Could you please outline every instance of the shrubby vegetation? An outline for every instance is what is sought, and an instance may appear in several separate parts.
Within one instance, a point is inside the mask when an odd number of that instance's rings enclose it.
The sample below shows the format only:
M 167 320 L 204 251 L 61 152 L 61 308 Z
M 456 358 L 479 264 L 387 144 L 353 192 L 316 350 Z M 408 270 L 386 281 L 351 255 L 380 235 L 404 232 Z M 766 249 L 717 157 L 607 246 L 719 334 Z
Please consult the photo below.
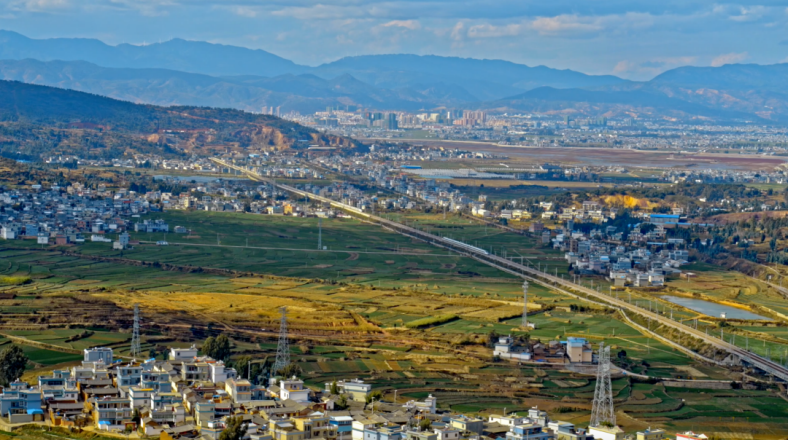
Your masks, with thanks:
M 0 276 L 0 285 L 22 285 L 27 284 L 31 282 L 31 278 L 23 276 Z
M 433 326 L 449 322 L 458 319 L 458 315 L 448 314 L 446 315 L 440 315 L 432 317 L 427 317 L 419 319 L 406 323 L 405 326 L 407 328 L 415 329 Z

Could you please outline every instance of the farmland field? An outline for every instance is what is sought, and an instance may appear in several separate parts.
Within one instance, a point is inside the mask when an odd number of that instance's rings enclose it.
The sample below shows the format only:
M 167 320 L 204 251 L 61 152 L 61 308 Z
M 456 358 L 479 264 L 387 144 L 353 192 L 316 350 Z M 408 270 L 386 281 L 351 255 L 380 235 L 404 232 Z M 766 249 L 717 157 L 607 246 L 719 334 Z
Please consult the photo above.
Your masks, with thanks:
M 310 387 L 321 387 L 334 379 L 365 378 L 392 400 L 396 389 L 400 403 L 430 392 L 438 397 L 440 408 L 476 413 L 525 410 L 536 405 L 574 423 L 587 424 L 595 382 L 590 376 L 562 368 L 495 362 L 488 344 L 490 332 L 526 336 L 519 326 L 522 309 L 521 280 L 476 262 L 358 221 L 345 219 L 323 220 L 323 242 L 330 250 L 316 252 L 316 220 L 243 214 L 173 212 L 152 216 L 193 230 L 190 235 L 168 234 L 169 247 L 141 244 L 126 252 L 112 251 L 106 243 L 90 243 L 80 247 L 42 249 L 15 242 L 0 242 L 0 275 L 29 276 L 32 283 L 0 289 L 14 298 L 0 300 L 3 334 L 76 351 L 95 345 L 111 345 L 120 356 L 127 356 L 132 304 L 139 304 L 143 315 L 143 352 L 162 346 L 186 346 L 225 331 L 233 339 L 234 358 L 247 353 L 268 364 L 275 352 L 280 306 L 286 306 L 292 340 L 291 351 Z M 692 375 L 730 383 L 736 374 L 695 362 L 682 353 L 629 327 L 608 311 L 592 308 L 576 309 L 584 303 L 544 286 L 532 284 L 529 290 L 529 321 L 537 325 L 527 336 L 545 342 L 575 336 L 588 338 L 595 346 L 603 340 L 631 364 L 631 372 L 658 378 Z M 725 404 L 676 396 L 679 391 L 618 378 L 613 385 L 626 428 L 642 429 L 645 423 L 685 430 L 706 421 L 714 411 L 728 415 L 724 392 L 708 392 Z M 564 276 L 568 266 L 558 251 L 539 246 L 529 237 L 505 232 L 465 218 L 435 214 L 409 215 L 400 219 L 508 256 L 522 258 Z M 762 415 L 771 414 L 777 433 L 788 416 L 757 404 L 758 397 L 773 403 L 774 391 L 747 390 L 750 409 L 740 412 L 766 430 Z M 80 355 L 24 345 L 32 361 L 43 370 L 79 359 Z M 735 432 L 738 422 L 726 418 L 717 429 Z M 155 241 L 165 238 L 160 234 L 135 234 L 135 239 Z M 646 300 L 650 294 L 636 291 L 634 300 Z M 417 330 L 406 325 L 417 321 L 423 324 Z M 677 317 L 686 318 L 692 315 L 677 311 Z M 211 269 L 233 269 L 232 274 Z

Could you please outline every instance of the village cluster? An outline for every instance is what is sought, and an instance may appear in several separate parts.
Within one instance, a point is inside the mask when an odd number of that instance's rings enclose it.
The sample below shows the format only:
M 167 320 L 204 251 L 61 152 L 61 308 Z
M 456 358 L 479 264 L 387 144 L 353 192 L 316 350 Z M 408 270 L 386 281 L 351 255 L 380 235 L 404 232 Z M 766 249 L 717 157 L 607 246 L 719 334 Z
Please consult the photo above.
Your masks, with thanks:
M 216 440 L 232 418 L 240 417 L 246 426 L 245 440 L 490 440 L 495 439 L 518 440 L 621 440 L 627 438 L 621 428 L 601 426 L 579 429 L 571 423 L 551 419 L 546 412 L 534 407 L 525 414 L 490 415 L 485 418 L 471 417 L 438 409 L 436 398 L 431 395 L 420 401 L 396 399 L 387 400 L 370 384 L 358 379 L 340 380 L 325 384 L 325 389 L 309 389 L 298 377 L 272 377 L 263 385 L 257 385 L 220 361 L 200 354 L 198 347 L 170 348 L 166 360 L 150 359 L 143 361 L 113 358 L 113 349 L 107 347 L 85 348 L 83 363 L 68 370 L 56 370 L 47 376 L 39 376 L 37 387 L 17 380 L 4 388 L 0 397 L 0 414 L 6 423 L 17 424 L 47 422 L 57 426 L 115 432 L 138 430 L 146 436 L 154 436 L 164 440 L 199 438 Z M 664 430 L 649 429 L 636 434 L 636 440 L 659 440 L 667 438 Z M 582 344 L 570 346 L 569 351 L 577 350 L 583 361 L 591 359 L 587 348 Z M 676 437 L 683 440 L 705 439 L 705 436 L 688 433 Z M 500 345 L 508 343 L 502 338 Z

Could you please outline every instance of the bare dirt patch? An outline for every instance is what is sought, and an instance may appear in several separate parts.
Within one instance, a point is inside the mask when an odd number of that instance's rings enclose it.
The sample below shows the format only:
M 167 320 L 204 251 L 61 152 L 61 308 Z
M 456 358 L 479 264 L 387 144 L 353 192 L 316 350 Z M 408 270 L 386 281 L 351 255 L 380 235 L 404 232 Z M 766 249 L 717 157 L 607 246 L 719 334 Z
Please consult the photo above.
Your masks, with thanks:
M 345 261 L 354 261 L 358 259 L 359 257 L 359 253 L 354 252 L 353 251 Z

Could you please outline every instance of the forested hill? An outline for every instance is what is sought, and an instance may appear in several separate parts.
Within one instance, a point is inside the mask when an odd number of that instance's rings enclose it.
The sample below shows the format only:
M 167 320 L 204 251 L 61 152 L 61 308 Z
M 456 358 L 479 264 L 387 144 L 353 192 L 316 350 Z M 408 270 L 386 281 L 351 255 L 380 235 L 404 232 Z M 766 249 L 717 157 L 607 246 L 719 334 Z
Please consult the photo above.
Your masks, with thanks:
M 137 104 L 82 92 L 10 81 L 0 81 L 0 121 L 4 130 L 0 145 L 0 151 L 8 152 L 10 148 L 27 155 L 72 154 L 88 157 L 93 156 L 111 157 L 128 153 L 123 145 L 135 144 L 134 152 L 153 153 L 157 147 L 169 154 L 186 147 L 198 150 L 202 147 L 225 146 L 256 149 L 275 148 L 279 149 L 304 147 L 313 144 L 353 148 L 359 144 L 346 138 L 324 135 L 312 129 L 273 116 L 254 114 L 237 110 L 200 107 L 165 107 Z M 97 151 L 81 151 L 72 138 L 80 135 L 72 130 L 93 131 L 92 138 L 108 138 L 111 144 L 98 145 Z M 39 137 L 35 130 L 44 128 L 58 131 L 57 137 L 50 142 L 31 142 L 30 137 Z M 184 134 L 181 139 L 170 139 L 171 136 L 157 136 L 165 131 L 174 132 L 201 132 L 200 136 L 189 138 Z M 147 139 L 152 148 L 144 147 Z

